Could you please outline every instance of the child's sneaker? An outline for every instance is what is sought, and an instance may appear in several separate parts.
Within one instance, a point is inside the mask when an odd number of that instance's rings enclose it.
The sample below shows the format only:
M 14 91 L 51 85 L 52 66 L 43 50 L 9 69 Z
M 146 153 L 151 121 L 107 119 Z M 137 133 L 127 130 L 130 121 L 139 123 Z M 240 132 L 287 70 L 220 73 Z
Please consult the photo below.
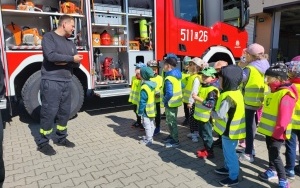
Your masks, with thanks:
M 269 181 L 278 179 L 277 172 L 272 170 L 273 169 L 269 169 L 264 172 L 260 174 L 259 173 L 259 178 L 265 181 Z
M 143 139 L 144 140 L 140 140 L 139 143 L 139 144 L 148 146 L 152 144 L 152 138 L 151 140 Z
M 156 135 L 160 133 L 160 127 L 156 127 L 154 131 L 154 135 Z
M 195 135 L 197 134 L 193 134 L 192 137 L 192 142 L 196 142 L 195 143 L 199 141 L 197 136 Z
M 283 179 L 280 179 L 279 182 L 278 187 L 281 188 L 290 188 L 290 185 L 288 181 Z
M 213 170 L 218 174 L 223 175 L 229 175 L 229 170 L 224 167 L 221 168 Z
M 295 171 L 293 170 L 289 170 L 285 169 L 286 175 L 287 178 L 292 180 L 295 179 Z
M 176 141 L 172 139 L 172 141 L 168 143 L 167 142 L 165 146 L 167 147 L 165 148 L 175 148 L 179 146 L 179 141 L 176 142 Z
M 170 136 L 172 135 L 170 135 L 165 138 L 163 140 L 164 143 L 168 143 L 172 141 L 174 139 Z
M 213 152 L 209 152 L 205 149 L 203 150 L 201 150 L 197 152 L 197 157 L 205 159 L 207 158 L 208 159 L 214 158 L 214 153 Z
M 238 178 L 234 180 L 232 180 L 228 177 L 218 182 L 223 186 L 228 187 L 236 185 L 239 183 Z
M 191 138 L 195 135 L 198 139 L 199 138 L 199 134 L 191 133 L 187 134 L 188 139 L 189 138 Z
M 138 128 L 140 125 L 137 121 L 135 122 L 131 125 L 131 128 Z
M 239 160 L 242 161 L 247 161 L 251 163 L 255 161 L 254 160 L 253 156 L 248 154 L 242 153 L 239 155 Z

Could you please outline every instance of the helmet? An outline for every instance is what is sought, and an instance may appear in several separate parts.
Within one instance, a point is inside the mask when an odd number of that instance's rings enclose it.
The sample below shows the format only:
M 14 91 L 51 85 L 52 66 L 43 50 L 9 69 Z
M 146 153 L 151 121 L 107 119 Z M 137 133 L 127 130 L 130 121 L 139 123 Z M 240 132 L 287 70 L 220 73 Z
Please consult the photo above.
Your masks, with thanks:
M 158 65 L 158 64 L 156 60 L 151 60 L 147 62 L 147 66 L 152 67 L 157 67 Z

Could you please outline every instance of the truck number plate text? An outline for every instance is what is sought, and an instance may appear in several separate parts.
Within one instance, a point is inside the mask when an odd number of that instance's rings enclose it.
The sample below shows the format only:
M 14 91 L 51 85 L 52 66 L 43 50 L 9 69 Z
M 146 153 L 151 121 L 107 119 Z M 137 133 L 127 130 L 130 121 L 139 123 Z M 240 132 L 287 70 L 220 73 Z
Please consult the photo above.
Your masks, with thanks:
M 207 42 L 208 40 L 208 32 L 206 31 L 201 30 L 199 31 L 195 31 L 191 29 L 181 29 L 180 36 L 181 34 L 181 41 L 192 41 Z

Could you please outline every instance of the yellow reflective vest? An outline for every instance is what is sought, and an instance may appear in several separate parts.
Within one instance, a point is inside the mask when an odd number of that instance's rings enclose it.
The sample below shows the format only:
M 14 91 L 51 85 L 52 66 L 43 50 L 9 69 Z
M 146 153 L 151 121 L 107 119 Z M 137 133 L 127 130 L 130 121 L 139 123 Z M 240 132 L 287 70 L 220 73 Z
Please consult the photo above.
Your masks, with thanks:
M 141 90 L 145 90 L 147 94 L 148 100 L 147 98 L 146 111 L 147 117 L 150 117 L 151 118 L 156 116 L 156 112 L 155 97 L 155 90 L 151 90 L 149 86 L 146 84 L 142 84 L 141 89 Z M 138 114 L 139 109 L 139 105 L 138 104 L 137 112 Z M 139 96 L 139 102 L 140 100 L 140 94 Z
M 260 123 L 258 128 L 258 132 L 267 136 L 272 136 L 276 125 L 279 108 L 280 102 L 283 97 L 288 93 L 293 97 L 295 97 L 293 93 L 290 90 L 286 89 L 282 89 L 276 92 L 272 93 L 271 93 L 266 96 L 264 101 L 262 117 L 261 116 Z M 291 135 L 292 124 L 290 123 L 287 128 L 285 134 L 286 138 L 289 139 Z
M 158 75 L 154 76 L 156 77 L 150 78 L 150 80 L 156 83 L 155 93 L 157 93 L 155 94 L 159 93 L 159 97 L 157 99 L 155 96 L 155 102 L 158 103 L 160 102 L 160 97 L 161 99 L 160 94 L 163 83 L 163 79 L 162 76 Z
M 300 130 L 300 97 L 296 103 L 295 109 L 294 113 L 292 117 L 292 129 L 299 130 Z M 294 84 L 296 87 L 299 94 L 300 94 L 300 84 Z
M 213 109 L 209 108 L 208 108 L 201 103 L 203 102 L 196 101 L 195 104 L 194 118 L 200 121 L 204 122 L 208 122 L 210 118 L 211 110 Z M 199 90 L 198 96 L 202 99 L 205 100 L 210 92 L 215 91 L 217 92 L 217 96 L 219 97 L 219 91 L 217 87 L 213 86 L 208 86 L 210 87 L 201 87 Z
M 245 108 L 243 96 L 240 90 L 235 90 L 237 91 L 228 91 L 221 94 L 217 101 L 215 109 L 217 111 L 219 110 L 221 105 L 222 101 L 229 97 L 234 101 L 236 105 L 236 109 L 232 120 L 230 124 L 229 133 L 229 138 L 232 139 L 242 139 L 246 137 L 245 126 Z M 219 135 L 223 135 L 226 129 L 227 122 L 221 119 L 215 119 L 215 124 L 214 129 Z M 228 120 L 228 116 L 227 114 L 227 118 Z
M 165 81 L 168 80 L 170 81 L 173 87 L 173 94 L 172 98 L 168 101 L 168 106 L 171 107 L 178 107 L 182 105 L 182 96 L 181 81 L 176 78 L 172 76 L 167 76 L 165 79 Z M 163 93 L 162 98 L 165 94 L 163 90 L 164 90 L 164 85 L 162 88 L 162 92 L 160 93 Z M 163 103 L 162 99 L 161 102 L 161 107 L 164 106 Z
M 141 86 L 141 80 L 137 79 L 136 76 L 133 76 L 131 80 L 132 80 L 131 87 L 131 91 L 129 95 L 129 100 L 127 100 L 133 104 L 138 105 L 139 101 L 140 90 Z
M 249 77 L 244 89 L 244 101 L 246 105 L 257 107 L 261 107 L 264 100 L 264 87 L 265 89 L 264 75 L 259 72 L 255 67 L 251 66 L 248 66 L 246 67 L 250 69 Z
M 185 103 L 189 103 L 189 98 L 190 98 L 193 87 L 193 83 L 196 78 L 199 78 L 199 75 L 197 74 L 193 74 L 195 75 L 191 75 L 188 77 L 187 84 L 186 83 L 185 87 L 183 91 L 183 102 Z
M 182 83 L 185 87 L 186 86 L 188 79 L 188 77 L 191 75 L 188 73 L 182 72 Z

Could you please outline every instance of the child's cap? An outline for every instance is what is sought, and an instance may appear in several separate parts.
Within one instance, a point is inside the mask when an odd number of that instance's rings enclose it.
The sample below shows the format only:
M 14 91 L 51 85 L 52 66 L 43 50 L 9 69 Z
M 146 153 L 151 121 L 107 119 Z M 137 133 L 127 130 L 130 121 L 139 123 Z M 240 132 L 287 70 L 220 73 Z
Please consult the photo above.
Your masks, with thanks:
M 291 62 L 287 62 L 286 64 L 288 68 L 288 72 L 290 77 L 294 78 L 296 77 L 300 77 L 300 56 L 297 56 L 293 58 Z
M 201 72 L 203 75 L 210 77 L 215 77 L 215 74 L 218 72 L 212 67 L 208 67 L 204 68 Z
M 140 62 L 133 65 L 137 68 L 135 69 L 138 69 L 144 67 L 146 67 L 146 65 L 142 62 Z
M 142 67 L 140 70 L 141 77 L 145 80 L 151 80 L 149 79 L 154 77 L 154 73 L 152 69 L 149 67 Z
M 167 53 L 169 54 L 166 54 L 165 58 L 164 63 L 168 64 L 174 67 L 178 66 L 177 65 L 177 59 L 178 59 L 176 55 L 172 53 Z
M 186 67 L 192 59 L 191 57 L 187 56 L 185 56 L 183 60 L 183 63 Z
M 151 60 L 147 62 L 147 66 L 152 67 L 157 67 L 158 65 L 158 64 L 156 60 Z
M 194 58 L 189 62 L 192 62 L 196 64 L 197 66 L 202 67 L 208 67 L 208 64 L 203 60 L 200 58 L 196 57 Z
M 281 78 L 283 80 L 287 80 L 288 76 L 287 71 L 287 66 L 282 62 L 278 62 L 276 63 L 271 65 L 269 69 L 268 68 L 265 74 L 266 76 L 277 77 Z
M 245 51 L 251 55 L 257 56 L 262 55 L 263 55 L 265 50 L 264 51 L 264 47 L 259 44 L 255 43 L 254 43 L 250 45 L 245 49 L 243 50 Z

